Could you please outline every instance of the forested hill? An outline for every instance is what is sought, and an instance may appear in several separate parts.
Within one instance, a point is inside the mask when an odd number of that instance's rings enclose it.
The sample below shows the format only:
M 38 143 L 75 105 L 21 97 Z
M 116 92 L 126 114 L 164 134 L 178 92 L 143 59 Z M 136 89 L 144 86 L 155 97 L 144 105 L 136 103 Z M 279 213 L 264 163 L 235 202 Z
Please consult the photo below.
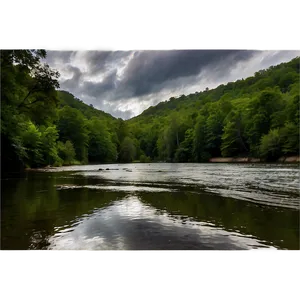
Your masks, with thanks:
M 223 85 L 221 85 L 214 89 L 195 93 L 187 96 L 183 95 L 178 98 L 172 98 L 146 110 L 140 115 L 127 121 L 131 133 L 139 142 L 140 150 L 149 159 L 184 162 L 189 161 L 206 161 L 211 157 L 226 156 L 252 156 L 267 160 L 275 160 L 284 155 L 294 155 L 299 153 L 299 56 L 289 62 L 258 71 L 253 76 Z
M 66 91 L 59 91 L 59 73 L 40 61 L 46 57 L 46 50 L 1 50 L 1 171 L 17 171 L 29 167 L 55 166 L 75 164 L 139 161 L 143 162 L 156 161 L 183 162 L 206 162 L 210 157 L 223 156 L 252 156 L 274 161 L 283 155 L 298 155 L 299 151 L 299 57 L 283 64 L 259 71 L 249 78 L 220 86 L 215 89 L 171 99 L 148 109 L 139 116 L 126 121 L 115 118 L 84 103 Z
M 68 92 L 58 91 L 59 85 L 59 73 L 40 61 L 46 57 L 46 50 L 1 50 L 1 170 L 5 172 L 22 170 L 26 167 L 40 167 L 48 165 L 56 166 L 94 162 L 114 162 L 126 156 L 126 145 L 121 144 L 125 138 L 124 121 L 120 119 L 116 119 L 110 115 L 83 103 Z
M 104 119 L 112 121 L 113 121 L 117 120 L 113 116 L 101 110 L 95 109 L 92 105 L 88 105 L 86 104 L 81 100 L 77 98 L 73 95 L 67 91 L 59 90 L 57 93 L 58 98 L 60 101 L 59 107 L 67 106 L 66 105 L 79 110 L 86 118 L 96 117 L 100 119 Z
M 287 63 L 282 63 L 276 66 L 272 66 L 268 69 L 258 71 L 252 76 L 245 79 L 238 80 L 235 82 L 230 82 L 225 85 L 221 84 L 217 88 L 210 90 L 207 87 L 205 91 L 193 93 L 187 96 L 183 95 L 177 97 L 173 97 L 168 100 L 161 102 L 155 106 L 150 107 L 144 111 L 138 116 L 132 119 L 139 118 L 148 116 L 167 115 L 173 110 L 177 110 L 189 108 L 194 109 L 199 108 L 200 103 L 203 104 L 220 100 L 225 98 L 232 99 L 236 99 L 255 94 L 267 88 L 276 86 L 284 93 L 288 92 L 292 84 L 296 84 L 295 89 L 299 88 L 299 68 L 299 57 L 296 58 Z

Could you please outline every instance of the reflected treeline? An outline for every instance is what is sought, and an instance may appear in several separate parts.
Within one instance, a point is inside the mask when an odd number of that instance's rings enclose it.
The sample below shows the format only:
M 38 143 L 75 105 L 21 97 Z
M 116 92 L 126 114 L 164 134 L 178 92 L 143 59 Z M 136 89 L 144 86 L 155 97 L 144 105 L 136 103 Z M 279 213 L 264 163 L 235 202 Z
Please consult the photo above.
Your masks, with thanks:
M 140 193 L 141 200 L 160 210 L 165 210 L 171 215 L 178 215 L 184 220 L 188 217 L 192 218 L 197 221 L 208 222 L 230 231 L 240 232 L 240 233 L 254 236 L 270 245 L 281 248 L 294 249 L 299 249 L 299 211 L 277 207 L 260 205 L 245 201 L 226 198 L 216 195 L 202 193 L 200 194 L 194 192 L 182 191 L 183 192 L 157 193 L 154 197 L 152 193 Z
M 108 192 L 102 190 L 76 189 L 66 189 L 58 190 L 55 185 L 86 185 L 88 182 L 87 178 L 79 176 L 72 176 L 66 172 L 65 174 L 51 173 L 28 173 L 20 178 L 2 180 L 1 199 L 1 249 L 13 249 L 17 250 L 26 249 L 46 249 L 49 245 L 48 240 L 55 232 L 55 228 L 65 227 L 69 227 L 83 215 L 91 212 L 97 208 L 106 207 L 111 202 L 125 195 L 124 193 Z

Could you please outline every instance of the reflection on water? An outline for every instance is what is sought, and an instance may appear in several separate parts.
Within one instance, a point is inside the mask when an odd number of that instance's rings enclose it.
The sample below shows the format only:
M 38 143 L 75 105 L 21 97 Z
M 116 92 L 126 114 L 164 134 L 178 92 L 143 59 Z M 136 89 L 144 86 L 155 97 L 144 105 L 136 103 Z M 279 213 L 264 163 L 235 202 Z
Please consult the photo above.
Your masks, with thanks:
M 297 166 L 261 165 L 229 165 L 137 164 L 133 165 L 78 166 L 58 169 L 53 172 L 27 172 L 23 178 L 2 180 L 1 241 L 1 249 L 126 249 L 130 250 L 175 249 L 299 249 L 299 186 L 295 184 L 299 175 Z M 255 177 L 260 175 L 260 181 Z
M 177 217 L 172 217 L 166 212 L 156 210 L 150 206 L 143 204 L 138 197 L 128 197 L 105 208 L 96 210 L 87 217 L 81 219 L 78 225 L 71 230 L 62 233 L 60 228 L 57 228 L 57 233 L 50 238 L 50 249 L 130 249 L 128 250 L 174 249 L 248 249 L 260 247 L 267 247 L 260 243 L 253 237 L 249 238 L 237 233 L 230 234 L 223 230 L 216 228 L 211 224 L 203 222 L 195 222 L 187 219 L 183 220 Z

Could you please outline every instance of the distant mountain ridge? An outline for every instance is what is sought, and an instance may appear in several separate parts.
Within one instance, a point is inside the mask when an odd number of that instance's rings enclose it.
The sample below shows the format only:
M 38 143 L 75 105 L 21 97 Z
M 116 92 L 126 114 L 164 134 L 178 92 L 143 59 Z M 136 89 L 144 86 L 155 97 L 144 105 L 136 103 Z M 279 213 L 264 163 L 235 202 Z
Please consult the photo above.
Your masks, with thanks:
M 172 97 L 168 100 L 163 101 L 154 106 L 151 106 L 143 111 L 142 113 L 128 120 L 137 119 L 140 117 L 155 115 L 164 115 L 164 110 L 175 110 L 179 108 L 192 106 L 197 108 L 197 102 L 202 101 L 217 101 L 225 95 L 232 99 L 236 99 L 247 94 L 253 94 L 263 90 L 264 89 L 269 86 L 278 86 L 284 93 L 290 84 L 294 82 L 294 76 L 292 73 L 297 69 L 299 74 L 299 57 L 295 57 L 291 61 L 272 66 L 265 70 L 260 70 L 256 72 L 251 76 L 244 79 L 239 79 L 234 82 L 229 82 L 225 84 L 222 84 L 215 88 L 210 90 L 209 89 L 199 92 L 192 93 L 188 95 L 183 95 L 176 97 Z M 285 78 L 281 76 L 283 71 L 285 71 Z

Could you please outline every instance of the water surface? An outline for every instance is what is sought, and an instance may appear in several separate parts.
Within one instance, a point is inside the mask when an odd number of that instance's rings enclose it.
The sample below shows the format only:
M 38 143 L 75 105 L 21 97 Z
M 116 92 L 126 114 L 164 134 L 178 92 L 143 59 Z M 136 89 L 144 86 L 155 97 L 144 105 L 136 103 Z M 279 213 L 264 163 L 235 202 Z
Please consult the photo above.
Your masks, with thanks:
M 1 249 L 109 249 L 146 250 L 163 249 L 170 250 L 199 249 L 207 250 L 254 249 L 299 249 L 299 165 L 277 164 L 176 164 L 159 163 L 155 164 L 124 164 L 76 166 L 28 172 L 20 176 L 11 176 L 2 180 L 1 227 Z

